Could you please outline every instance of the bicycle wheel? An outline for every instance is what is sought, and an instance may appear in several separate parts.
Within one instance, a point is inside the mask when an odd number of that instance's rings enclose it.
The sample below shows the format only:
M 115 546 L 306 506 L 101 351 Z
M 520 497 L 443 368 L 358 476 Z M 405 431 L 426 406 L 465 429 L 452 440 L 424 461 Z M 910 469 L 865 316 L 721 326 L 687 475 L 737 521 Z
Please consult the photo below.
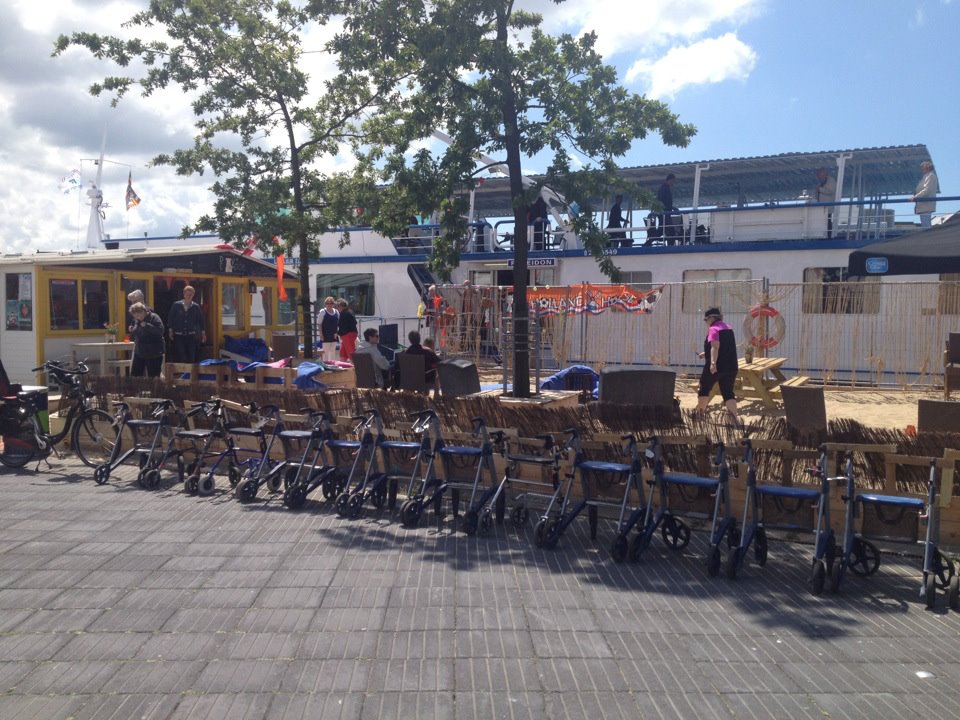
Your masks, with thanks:
M 103 410 L 96 409 L 87 411 L 80 415 L 73 429 L 71 437 L 71 447 L 83 463 L 91 467 L 111 462 L 117 455 L 121 449 L 122 442 L 116 430 L 114 417 Z
M 19 424 L 16 426 L 17 418 L 9 418 L 4 420 L 3 449 L 0 453 L 0 464 L 13 468 L 19 468 L 25 466 L 34 456 L 37 452 L 37 443 L 33 424 L 30 417 L 25 416 L 19 419 Z

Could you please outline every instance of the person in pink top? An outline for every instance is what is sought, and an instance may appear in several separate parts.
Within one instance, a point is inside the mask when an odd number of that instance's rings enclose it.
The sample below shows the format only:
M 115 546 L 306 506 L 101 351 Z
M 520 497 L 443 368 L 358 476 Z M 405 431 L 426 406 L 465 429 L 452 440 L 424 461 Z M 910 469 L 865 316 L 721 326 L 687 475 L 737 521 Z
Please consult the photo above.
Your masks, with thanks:
M 723 321 L 723 316 L 718 308 L 710 308 L 705 312 L 704 320 L 707 325 L 707 333 L 704 343 L 704 350 L 698 355 L 705 360 L 698 391 L 698 412 L 703 413 L 706 409 L 713 386 L 718 384 L 727 412 L 735 423 L 740 424 L 734 390 L 738 369 L 736 341 L 733 329 Z

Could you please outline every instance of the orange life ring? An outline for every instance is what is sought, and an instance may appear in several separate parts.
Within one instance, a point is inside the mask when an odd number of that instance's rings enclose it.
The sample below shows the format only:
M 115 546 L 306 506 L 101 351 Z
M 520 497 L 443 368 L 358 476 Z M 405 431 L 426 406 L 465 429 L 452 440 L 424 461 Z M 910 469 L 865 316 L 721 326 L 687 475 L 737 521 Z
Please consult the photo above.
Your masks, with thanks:
M 774 308 L 765 304 L 752 306 L 744 323 L 744 334 L 750 337 L 750 345 L 757 349 L 767 350 L 779 345 L 785 336 L 786 324 L 782 315 Z M 770 332 L 765 335 L 761 334 L 764 320 L 774 326 L 769 328 Z

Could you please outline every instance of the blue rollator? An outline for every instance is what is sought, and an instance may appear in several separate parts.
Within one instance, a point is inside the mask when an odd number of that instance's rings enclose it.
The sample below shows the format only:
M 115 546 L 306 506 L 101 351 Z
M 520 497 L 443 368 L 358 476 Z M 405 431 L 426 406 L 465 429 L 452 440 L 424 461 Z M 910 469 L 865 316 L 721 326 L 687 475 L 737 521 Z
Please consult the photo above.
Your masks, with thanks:
M 432 506 L 439 523 L 442 519 L 442 508 L 443 496 L 449 488 L 449 484 L 439 479 L 436 472 L 436 459 L 443 444 L 439 418 L 434 410 L 427 409 L 414 415 L 414 421 L 411 431 L 421 437 L 419 448 L 409 479 L 406 495 L 407 499 L 400 506 L 401 523 L 406 527 L 417 527 L 425 507 Z
M 547 504 L 560 487 L 560 463 L 566 448 L 557 442 L 553 434 L 543 434 L 535 437 L 543 442 L 539 448 L 529 453 L 506 453 L 507 467 L 497 492 L 498 496 L 488 503 L 488 508 L 492 510 L 495 502 L 499 501 L 499 494 L 514 490 L 510 514 L 513 525 L 518 531 L 527 524 L 530 514 L 530 500 L 535 498 Z M 524 467 L 536 468 L 541 474 L 541 481 L 520 477 Z M 489 529 L 489 513 L 486 528 L 484 526 L 484 516 L 482 513 L 480 531 L 484 532 Z M 549 483 L 543 480 L 545 475 L 549 476 Z
M 272 457 L 273 449 L 286 430 L 279 407 L 275 405 L 257 406 L 251 403 L 250 412 L 257 419 L 251 428 L 234 428 L 229 431 L 233 434 L 254 438 L 257 442 L 259 454 L 251 463 L 246 464 L 238 481 L 234 488 L 235 495 L 240 502 L 248 503 L 254 500 L 260 487 L 266 484 L 270 492 L 277 493 L 282 486 L 286 464 L 285 460 L 279 460 Z M 272 422 L 272 429 L 269 434 L 263 428 Z
M 534 529 L 534 542 L 537 547 L 550 549 L 556 546 L 561 536 L 583 510 L 587 509 L 590 538 L 596 539 L 600 506 L 618 506 L 613 502 L 600 500 L 592 488 L 602 482 L 597 478 L 603 478 L 606 484 L 612 486 L 623 480 L 624 486 L 618 521 L 618 534 L 611 547 L 611 553 L 616 561 L 620 552 L 624 552 L 621 560 L 627 556 L 623 542 L 629 531 L 643 515 L 642 504 L 642 488 L 640 480 L 640 462 L 635 437 L 627 435 L 620 439 L 627 442 L 625 453 L 632 457 L 630 464 L 588 459 L 584 450 L 579 431 L 572 427 L 564 432 L 570 436 L 564 448 L 573 452 L 574 457 L 572 470 L 558 486 Z M 572 497 L 574 484 L 579 477 L 581 485 L 581 498 L 574 503 Z M 632 508 L 628 507 L 632 488 L 636 490 L 638 505 Z
M 644 523 L 633 540 L 630 549 L 630 558 L 638 561 L 649 545 L 654 534 L 659 527 L 664 542 L 669 549 L 680 550 L 687 546 L 691 537 L 691 529 L 670 506 L 671 490 L 686 500 L 686 493 L 693 493 L 692 501 L 699 501 L 704 509 L 684 511 L 684 515 L 711 519 L 709 545 L 706 558 L 708 574 L 717 575 L 721 564 L 721 554 L 720 545 L 725 539 L 729 548 L 740 543 L 736 520 L 730 513 L 728 494 L 729 471 L 724 444 L 720 443 L 712 462 L 716 477 L 704 477 L 687 473 L 665 472 L 660 439 L 653 437 L 645 454 L 653 464 L 653 476 L 649 483 L 649 491 L 646 505 Z M 660 497 L 657 512 L 653 511 L 655 493 Z
M 290 509 L 295 510 L 303 507 L 309 494 L 319 487 L 330 484 L 341 471 L 333 459 L 329 447 L 330 443 L 335 442 L 329 416 L 324 412 L 310 408 L 305 408 L 300 411 L 306 413 L 309 429 L 285 431 L 281 438 L 290 441 L 299 440 L 304 446 L 299 461 L 288 462 L 284 474 L 284 504 Z
M 247 428 L 231 428 L 227 420 L 223 401 L 217 397 L 193 406 L 187 415 L 193 416 L 202 413 L 211 419 L 212 425 L 208 428 L 182 429 L 176 433 L 177 439 L 189 443 L 190 447 L 182 454 L 193 453 L 194 459 L 185 467 L 184 490 L 190 494 L 211 495 L 215 489 L 215 473 L 225 465 L 229 481 L 233 488 L 238 483 L 245 469 L 259 460 L 252 457 L 241 459 L 240 450 L 234 437 L 247 431 L 251 436 L 257 433 Z M 224 448 L 218 452 L 212 451 L 215 443 L 221 444 Z
M 857 532 L 855 526 L 859 516 L 863 521 L 869 507 L 881 524 L 899 527 L 908 514 L 916 513 L 917 517 L 926 521 L 926 531 L 922 543 L 924 550 L 922 574 L 919 595 L 929 609 L 935 604 L 937 586 L 947 590 L 949 606 L 957 608 L 957 582 L 953 562 L 937 548 L 939 530 L 936 499 L 938 492 L 935 461 L 931 461 L 926 500 L 858 491 L 855 486 L 852 462 L 848 457 L 845 468 L 846 493 L 843 497 L 846 507 L 842 550 L 830 573 L 830 587 L 832 592 L 838 592 L 848 569 L 856 575 L 865 576 L 873 575 L 879 568 L 881 560 L 879 548 L 865 538 L 863 532 Z M 916 524 L 910 521 L 913 536 L 873 536 L 880 540 L 898 542 L 917 542 Z
M 386 439 L 380 415 L 376 409 L 369 409 L 361 416 L 353 418 L 361 422 L 357 429 L 361 439 L 348 477 L 344 489 L 336 499 L 335 506 L 337 512 L 340 516 L 354 519 L 360 517 L 364 505 L 369 501 L 375 508 L 380 509 L 386 505 L 390 511 L 395 507 L 398 479 L 386 464 L 382 470 L 379 463 L 384 459 L 383 453 L 395 450 L 416 450 L 420 444 Z
M 823 560 L 828 568 L 832 564 L 835 551 L 835 541 L 829 515 L 829 481 L 822 480 L 819 488 L 799 487 L 780 485 L 758 484 L 752 443 L 748 438 L 744 443 L 743 463 L 747 466 L 746 491 L 741 526 L 740 543 L 730 548 L 725 565 L 725 575 L 734 580 L 749 556 L 749 549 L 753 546 L 755 562 L 762 568 L 767 563 L 768 551 L 767 527 L 790 531 L 813 531 L 816 539 L 815 563 Z M 764 516 L 764 509 L 768 503 L 775 507 L 783 517 L 802 519 L 805 508 L 817 508 L 817 521 L 814 527 L 798 522 L 768 522 Z M 712 575 L 716 569 L 712 563 L 707 566 Z M 824 455 L 821 466 L 826 464 Z
M 176 434 L 186 422 L 184 414 L 175 407 L 173 401 L 165 399 L 151 402 L 147 418 L 139 419 L 133 417 L 130 406 L 127 402 L 115 401 L 117 441 L 118 448 L 125 428 L 129 427 L 135 440 L 132 447 L 94 469 L 94 479 L 97 484 L 105 484 L 113 471 L 135 454 L 138 458 L 138 484 L 147 489 L 158 489 L 161 481 L 161 471 L 172 457 L 177 461 L 178 481 L 184 477 L 183 459 L 176 442 Z
M 494 447 L 488 432 L 485 419 L 481 417 L 474 417 L 472 421 L 474 435 L 480 438 L 480 446 L 450 445 L 443 444 L 438 451 L 443 463 L 444 477 L 451 491 L 451 501 L 454 518 L 458 517 L 461 490 L 469 490 L 469 498 L 460 528 L 468 535 L 474 535 L 479 528 L 481 511 L 488 501 L 496 492 L 498 485 L 493 457 Z M 502 501 L 497 508 L 497 522 L 502 522 L 505 511 L 505 505 Z M 472 477 L 461 477 L 459 472 L 468 469 L 472 471 Z M 497 433 L 498 441 L 502 441 L 502 433 Z

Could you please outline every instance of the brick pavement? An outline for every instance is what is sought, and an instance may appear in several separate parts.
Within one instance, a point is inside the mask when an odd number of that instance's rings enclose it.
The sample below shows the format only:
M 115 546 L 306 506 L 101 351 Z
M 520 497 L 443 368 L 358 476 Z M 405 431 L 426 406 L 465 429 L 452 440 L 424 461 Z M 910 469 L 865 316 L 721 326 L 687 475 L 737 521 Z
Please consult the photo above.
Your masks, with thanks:
M 603 525 L 596 543 L 577 522 L 554 551 L 536 550 L 526 533 L 500 527 L 488 538 L 469 538 L 435 526 L 406 530 L 388 516 L 343 520 L 314 500 L 301 513 L 288 512 L 278 497 L 243 507 L 225 491 L 209 499 L 183 495 L 175 485 L 155 492 L 141 490 L 126 467 L 108 486 L 96 487 L 85 468 L 68 459 L 41 473 L 0 471 L 0 719 L 98 718 L 547 718 L 851 718 L 956 717 L 960 712 L 960 616 L 941 607 L 927 612 L 916 599 L 918 565 L 886 558 L 878 576 L 847 581 L 843 596 L 811 598 L 805 585 L 810 547 L 773 542 L 767 568 L 747 567 L 737 582 L 705 576 L 702 533 L 679 555 L 655 543 L 639 565 L 614 565 L 606 552 L 613 526 Z

